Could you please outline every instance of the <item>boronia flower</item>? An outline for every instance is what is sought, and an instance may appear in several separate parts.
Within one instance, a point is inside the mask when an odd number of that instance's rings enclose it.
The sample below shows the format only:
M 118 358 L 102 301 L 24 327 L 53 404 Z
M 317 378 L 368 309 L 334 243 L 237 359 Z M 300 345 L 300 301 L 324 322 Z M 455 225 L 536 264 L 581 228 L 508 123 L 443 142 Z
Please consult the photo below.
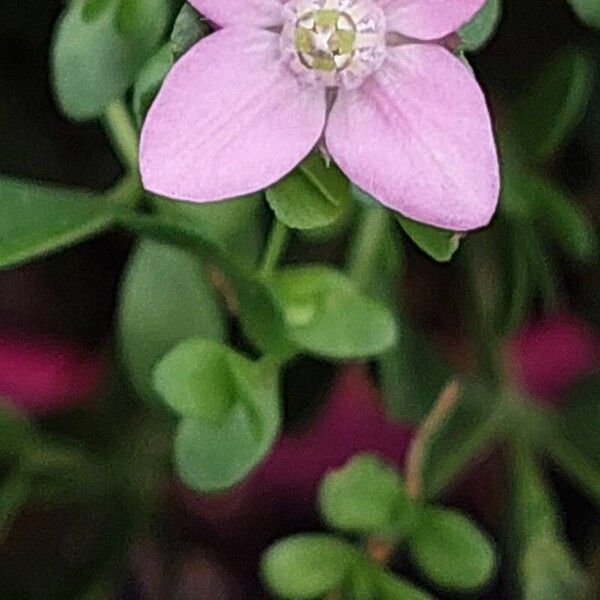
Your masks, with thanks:
M 479 10 L 486 0 L 189 0 L 196 9 L 221 28 L 194 46 L 172 69 L 148 115 L 141 138 L 141 171 L 145 189 L 164 196 L 196 202 L 211 202 L 255 192 L 273 184 L 295 168 L 320 142 L 350 180 L 383 204 L 415 220 L 460 232 L 487 225 L 495 210 L 499 187 L 498 160 L 486 101 L 470 70 L 439 41 L 455 32 Z

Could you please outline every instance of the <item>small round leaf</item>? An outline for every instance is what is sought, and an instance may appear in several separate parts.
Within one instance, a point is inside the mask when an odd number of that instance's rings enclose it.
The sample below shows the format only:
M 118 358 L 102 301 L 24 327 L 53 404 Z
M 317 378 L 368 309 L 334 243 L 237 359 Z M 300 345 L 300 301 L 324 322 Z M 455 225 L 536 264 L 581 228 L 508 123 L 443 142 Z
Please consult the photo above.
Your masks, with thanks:
M 332 526 L 343 531 L 360 534 L 387 534 L 395 536 L 404 534 L 416 520 L 415 507 L 407 494 L 402 480 L 398 473 L 374 455 L 364 454 L 355 457 L 343 467 L 327 475 L 321 484 L 319 498 L 320 511 L 325 520 Z
M 317 355 L 338 359 L 361 358 L 380 354 L 393 345 L 396 339 L 397 329 L 393 314 L 386 306 L 364 295 L 350 279 L 340 272 L 324 266 L 288 268 L 276 274 L 271 283 L 276 298 L 284 313 L 291 340 L 301 348 Z
M 431 581 L 442 588 L 461 590 L 471 590 L 479 588 L 489 581 L 494 572 L 496 563 L 494 549 L 488 537 L 470 520 L 460 513 L 442 508 L 430 507 L 423 509 L 420 523 L 409 541 L 410 552 L 416 564 Z
M 341 585 L 352 566 L 360 557 L 356 549 L 346 542 L 332 536 L 321 534 L 305 534 L 291 537 L 277 543 L 269 549 L 263 557 L 262 564 L 263 579 L 271 590 L 281 598 L 292 600 L 319 598 Z

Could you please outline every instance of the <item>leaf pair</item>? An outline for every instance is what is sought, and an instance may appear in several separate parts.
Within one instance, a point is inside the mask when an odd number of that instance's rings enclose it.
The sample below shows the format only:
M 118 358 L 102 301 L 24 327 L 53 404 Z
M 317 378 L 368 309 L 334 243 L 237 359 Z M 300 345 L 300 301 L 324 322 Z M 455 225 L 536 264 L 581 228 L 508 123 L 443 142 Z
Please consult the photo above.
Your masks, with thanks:
M 420 505 L 409 498 L 401 478 L 395 471 L 373 455 L 359 455 L 342 468 L 328 475 L 322 482 L 319 497 L 320 511 L 326 522 L 335 529 L 352 535 L 367 536 L 375 543 L 381 543 L 392 548 L 402 542 L 406 544 L 413 561 L 428 578 L 439 587 L 464 591 L 479 588 L 489 580 L 495 569 L 494 550 L 487 537 L 466 517 L 456 512 L 438 507 Z M 335 589 L 342 590 L 351 598 L 416 598 L 429 598 L 426 594 L 382 568 L 353 545 L 332 535 L 319 534 L 292 536 L 272 546 L 263 558 L 263 576 L 270 587 L 282 598 L 299 599 L 319 597 Z
M 121 98 L 134 82 L 138 72 L 157 47 L 170 21 L 171 9 L 169 0 L 73 0 L 65 10 L 57 27 L 52 48 L 52 66 L 54 86 L 59 105 L 66 115 L 76 120 L 85 120 L 100 117 L 114 100 Z
M 191 339 L 179 345 L 161 361 L 155 371 L 155 386 L 161 396 L 181 417 L 175 444 L 175 452 L 178 471 L 183 480 L 196 490 L 211 492 L 230 487 L 244 477 L 266 454 L 277 436 L 280 425 L 280 406 L 276 373 L 264 364 L 253 362 L 217 342 L 201 339 Z

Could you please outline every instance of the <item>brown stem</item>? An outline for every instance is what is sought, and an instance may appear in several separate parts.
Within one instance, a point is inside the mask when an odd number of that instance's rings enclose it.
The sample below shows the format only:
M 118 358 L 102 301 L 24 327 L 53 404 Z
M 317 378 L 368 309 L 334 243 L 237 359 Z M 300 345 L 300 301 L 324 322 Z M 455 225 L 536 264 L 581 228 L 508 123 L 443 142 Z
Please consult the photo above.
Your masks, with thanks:
M 460 395 L 460 384 L 454 379 L 442 391 L 435 404 L 418 429 L 409 449 L 406 466 L 406 484 L 408 493 L 412 499 L 417 499 L 422 495 L 423 481 L 423 466 L 428 445 L 431 439 L 440 428 L 455 405 Z
M 391 558 L 394 551 L 394 543 L 390 540 L 385 538 L 373 536 L 367 540 L 366 547 L 366 551 L 371 560 L 381 565 L 386 565 Z

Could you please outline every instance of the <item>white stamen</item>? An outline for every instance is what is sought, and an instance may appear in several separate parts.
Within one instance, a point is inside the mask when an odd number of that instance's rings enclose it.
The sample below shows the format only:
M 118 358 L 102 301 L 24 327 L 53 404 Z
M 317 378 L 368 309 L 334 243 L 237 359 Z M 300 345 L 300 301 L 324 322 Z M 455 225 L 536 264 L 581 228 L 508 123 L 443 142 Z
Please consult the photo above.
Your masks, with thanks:
M 285 22 L 281 35 L 283 56 L 292 70 L 303 80 L 311 84 L 329 87 L 356 87 L 383 64 L 385 58 L 386 38 L 386 26 L 384 13 L 374 0 L 289 0 L 283 7 Z

